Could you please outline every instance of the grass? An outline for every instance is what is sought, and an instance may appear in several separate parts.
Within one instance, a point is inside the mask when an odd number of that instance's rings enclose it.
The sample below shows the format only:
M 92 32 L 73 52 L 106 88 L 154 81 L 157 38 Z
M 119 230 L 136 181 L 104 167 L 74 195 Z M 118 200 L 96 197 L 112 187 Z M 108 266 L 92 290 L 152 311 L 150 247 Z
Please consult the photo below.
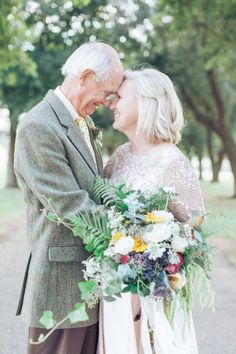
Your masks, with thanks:
M 231 180 L 226 180 L 223 182 L 215 183 L 205 182 L 201 182 L 201 186 L 203 191 L 206 211 L 210 214 L 207 218 L 207 226 L 210 230 L 210 233 L 216 235 L 236 238 L 236 200 L 231 197 L 233 193 L 233 184 Z
M 212 234 L 236 238 L 236 199 L 232 199 L 231 196 L 233 192 L 232 181 L 227 180 L 223 182 L 213 184 L 209 182 L 201 182 L 201 185 L 203 192 L 206 210 L 210 214 L 207 218 L 207 227 Z M 0 220 L 20 212 L 24 207 L 23 198 L 20 189 L 0 189 Z

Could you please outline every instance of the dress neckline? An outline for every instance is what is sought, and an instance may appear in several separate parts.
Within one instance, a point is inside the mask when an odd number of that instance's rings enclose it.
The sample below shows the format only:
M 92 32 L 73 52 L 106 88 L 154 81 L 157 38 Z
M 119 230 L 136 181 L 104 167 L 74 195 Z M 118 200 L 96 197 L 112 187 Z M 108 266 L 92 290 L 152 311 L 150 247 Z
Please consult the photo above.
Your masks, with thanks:
M 176 148 L 176 145 L 172 143 L 164 143 L 157 145 L 157 147 L 150 153 L 146 155 L 137 155 L 131 152 L 131 143 L 129 142 L 127 142 L 127 152 L 129 156 L 135 159 L 146 159 L 153 158 L 164 152 L 168 147 L 168 149 L 172 148 Z

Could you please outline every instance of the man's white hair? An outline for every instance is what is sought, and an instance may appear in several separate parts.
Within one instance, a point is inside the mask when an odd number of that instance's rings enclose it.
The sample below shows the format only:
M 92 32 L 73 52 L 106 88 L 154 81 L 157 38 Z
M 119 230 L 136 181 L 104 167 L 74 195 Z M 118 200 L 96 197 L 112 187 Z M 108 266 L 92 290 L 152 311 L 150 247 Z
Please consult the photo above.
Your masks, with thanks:
M 172 82 L 168 76 L 158 70 L 152 69 L 145 69 L 141 71 L 131 71 L 129 70 L 125 72 L 125 78 L 134 82 L 133 86 L 136 97 L 139 110 L 137 129 L 137 135 L 142 135 L 147 143 L 154 143 L 171 142 L 177 144 L 181 138 L 180 132 L 184 124 L 184 118 L 181 104 Z
M 122 70 L 122 65 L 120 61 L 119 57 L 116 51 L 110 46 L 104 43 L 95 42 L 97 43 L 86 43 L 82 45 L 76 50 L 70 56 L 65 63 L 62 68 L 62 72 L 63 76 L 77 76 L 87 69 L 93 70 L 99 80 L 104 81 L 115 68 L 116 70 L 118 65 Z

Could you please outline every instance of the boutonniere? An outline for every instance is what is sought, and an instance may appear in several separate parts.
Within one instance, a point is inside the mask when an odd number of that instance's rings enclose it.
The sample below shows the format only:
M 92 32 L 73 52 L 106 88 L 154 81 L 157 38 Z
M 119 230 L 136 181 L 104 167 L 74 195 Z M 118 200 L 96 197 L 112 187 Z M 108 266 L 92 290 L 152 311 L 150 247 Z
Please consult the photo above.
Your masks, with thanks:
M 101 128 L 96 127 L 91 117 L 87 116 L 89 117 L 86 117 L 86 120 L 88 127 L 92 134 L 95 140 L 98 145 L 98 146 L 102 147 L 103 146 L 102 142 L 103 138 L 103 132 Z

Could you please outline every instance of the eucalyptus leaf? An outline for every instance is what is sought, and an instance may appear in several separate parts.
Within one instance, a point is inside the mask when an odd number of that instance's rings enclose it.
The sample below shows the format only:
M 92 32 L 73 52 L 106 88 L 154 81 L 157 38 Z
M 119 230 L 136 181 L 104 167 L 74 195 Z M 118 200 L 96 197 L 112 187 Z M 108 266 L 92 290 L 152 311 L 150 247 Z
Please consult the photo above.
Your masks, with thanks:
M 113 297 L 111 296 L 104 296 L 103 299 L 108 302 L 113 302 L 117 300 Z

